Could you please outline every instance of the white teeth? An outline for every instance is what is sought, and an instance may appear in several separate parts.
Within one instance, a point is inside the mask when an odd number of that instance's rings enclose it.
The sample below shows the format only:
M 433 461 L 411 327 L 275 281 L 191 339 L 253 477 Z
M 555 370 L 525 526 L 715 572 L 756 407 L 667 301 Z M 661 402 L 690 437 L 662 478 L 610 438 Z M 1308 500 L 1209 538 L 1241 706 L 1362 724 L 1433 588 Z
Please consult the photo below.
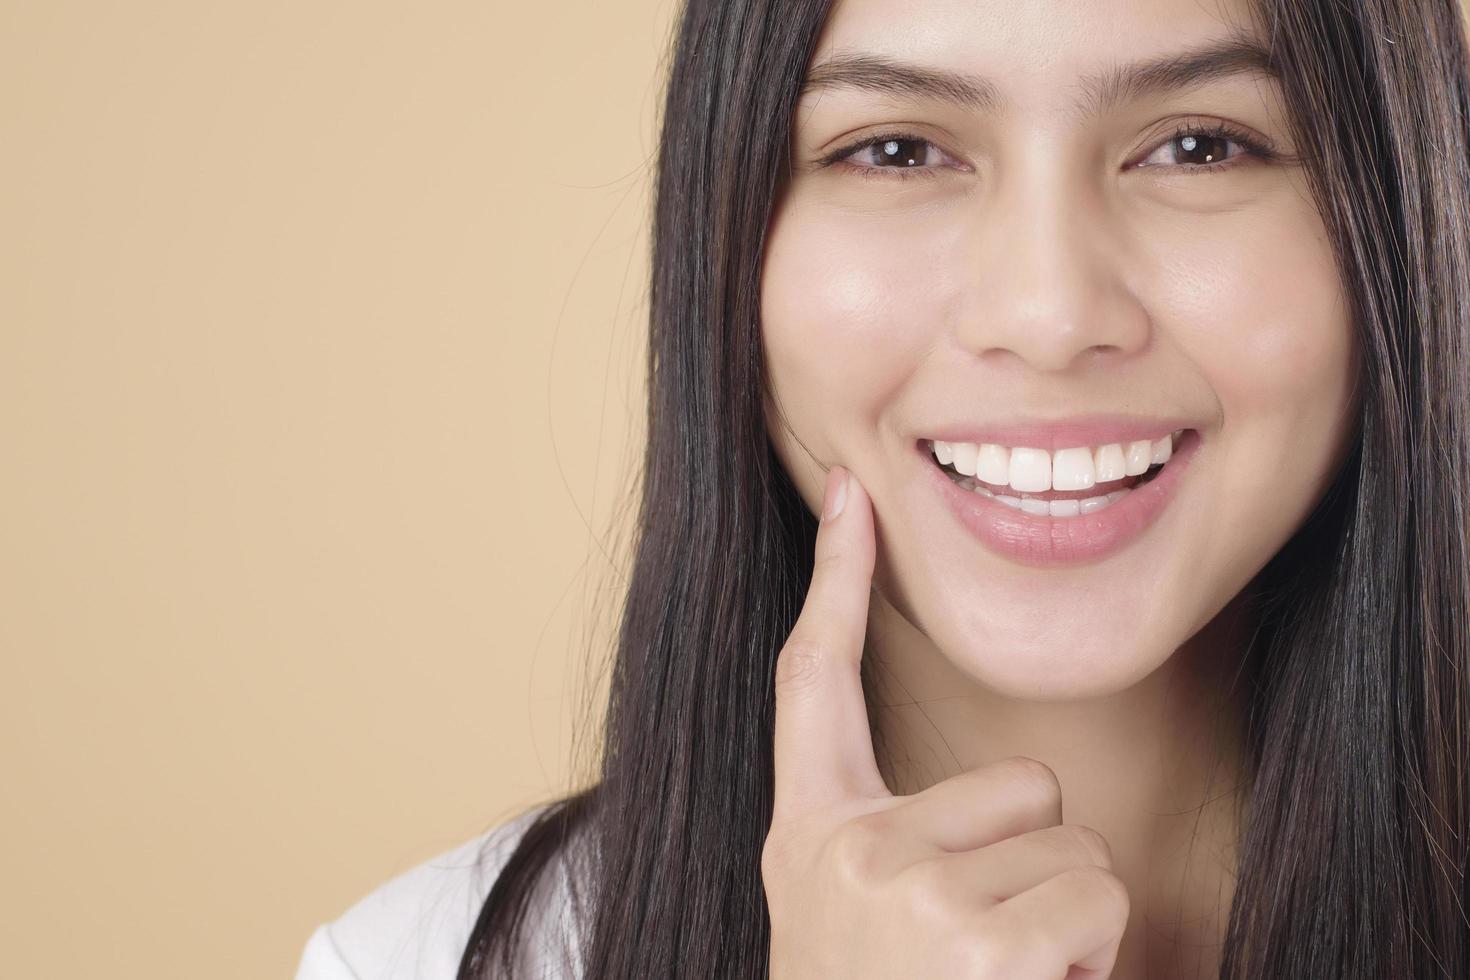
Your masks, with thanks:
M 969 476 L 976 476 L 976 464 L 978 449 L 976 445 L 968 443 L 956 443 L 952 445 L 954 467 L 959 473 Z
M 1125 475 L 1131 476 L 1144 474 L 1150 465 L 1152 453 L 1152 443 L 1148 440 L 1140 440 L 1129 443 L 1126 448 Z
M 934 457 L 942 464 L 952 465 L 957 473 L 974 479 L 974 490 L 1014 508 L 1054 516 L 1074 516 L 1096 512 L 1129 490 L 1079 500 L 1057 501 L 1030 501 L 1014 495 L 997 494 L 978 483 L 1009 487 L 1022 493 L 1084 490 L 1130 476 L 1144 475 L 1151 467 L 1165 463 L 1172 457 L 1174 446 L 1186 430 L 1181 429 L 1158 439 L 1062 449 L 1053 454 L 1037 448 L 1019 447 L 1013 449 L 995 444 L 932 441 Z
M 1094 465 L 1096 476 L 1096 481 L 1100 483 L 1113 481 L 1121 479 L 1127 474 L 1125 468 L 1126 464 L 1123 448 L 1120 444 L 1110 444 L 1098 447 L 1094 457 Z
M 1044 492 L 1051 489 L 1052 471 L 1050 454 L 1044 450 L 1024 447 L 1018 447 L 1011 450 L 1008 483 L 1014 489 L 1024 492 Z
M 1014 509 L 1039 516 L 1068 517 L 1090 514 L 1102 510 L 1132 491 L 1128 487 L 1106 495 L 1076 500 L 1045 501 L 1034 498 L 1021 498 L 1009 495 L 995 494 L 983 487 L 977 487 L 976 492 L 996 500 Z
M 1052 489 L 1060 491 L 1072 491 L 1090 489 L 1096 483 L 1096 474 L 1093 451 L 1086 447 L 1059 449 L 1052 458 Z
M 976 475 L 978 479 L 984 482 L 999 485 L 1009 484 L 1010 451 L 1005 447 L 994 444 L 981 444 L 978 453 Z

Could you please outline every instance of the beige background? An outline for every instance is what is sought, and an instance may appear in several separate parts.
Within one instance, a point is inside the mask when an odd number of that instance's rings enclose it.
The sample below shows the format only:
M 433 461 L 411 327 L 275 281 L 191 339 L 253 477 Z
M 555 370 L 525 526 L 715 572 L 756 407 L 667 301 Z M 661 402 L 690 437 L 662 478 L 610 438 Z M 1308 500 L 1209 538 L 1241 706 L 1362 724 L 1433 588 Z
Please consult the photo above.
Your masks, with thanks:
M 616 592 L 615 510 L 641 433 L 647 186 L 671 1 L 532 3 L 146 0 L 124 5 L 51 0 L 0 7 L 0 685 L 0 974 L 10 977 L 290 977 L 308 933 L 384 879 L 578 782 L 571 722 L 599 698 L 596 684 L 575 682 L 606 639 L 604 607 Z

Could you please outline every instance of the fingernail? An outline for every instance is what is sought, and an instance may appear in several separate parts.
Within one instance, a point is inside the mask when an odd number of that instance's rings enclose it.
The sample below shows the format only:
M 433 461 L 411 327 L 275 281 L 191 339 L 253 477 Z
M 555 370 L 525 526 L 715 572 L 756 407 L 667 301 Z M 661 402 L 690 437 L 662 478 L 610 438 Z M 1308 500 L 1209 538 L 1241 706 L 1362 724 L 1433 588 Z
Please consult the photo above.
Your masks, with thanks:
M 844 467 L 835 466 L 828 472 L 823 509 L 822 521 L 828 521 L 838 516 L 844 507 L 847 494 L 848 482 L 848 472 Z

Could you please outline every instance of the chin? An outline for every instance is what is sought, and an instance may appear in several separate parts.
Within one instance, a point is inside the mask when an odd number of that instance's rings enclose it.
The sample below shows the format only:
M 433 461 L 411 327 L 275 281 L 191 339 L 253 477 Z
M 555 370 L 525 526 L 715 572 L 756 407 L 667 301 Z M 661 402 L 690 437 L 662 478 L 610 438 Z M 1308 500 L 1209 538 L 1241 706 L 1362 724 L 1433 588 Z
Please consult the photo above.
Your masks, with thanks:
M 954 636 L 942 627 L 930 635 L 954 667 L 1002 697 L 1035 702 L 1079 701 L 1112 695 L 1132 687 L 1166 661 L 1177 645 L 1168 643 L 1157 646 L 1124 629 L 1094 628 L 1080 630 L 1089 636 L 1079 638 L 1079 623 L 1056 617 L 1048 624 L 1039 624 L 1027 618 L 1015 618 L 1002 613 L 975 624 L 974 617 L 948 616 Z
M 1165 582 L 1178 576 L 1136 575 L 1130 578 L 1097 567 L 1073 569 L 1065 573 L 1016 570 L 1000 580 L 937 575 L 938 568 L 926 566 L 916 575 L 895 575 L 892 555 L 880 543 L 880 559 L 874 581 L 889 606 L 940 652 L 956 676 L 937 682 L 978 683 L 1004 697 L 1035 702 L 1072 701 L 1103 697 L 1127 690 L 1159 668 L 1198 629 L 1182 617 L 1164 617 L 1171 601 Z M 903 583 L 921 583 L 916 590 Z

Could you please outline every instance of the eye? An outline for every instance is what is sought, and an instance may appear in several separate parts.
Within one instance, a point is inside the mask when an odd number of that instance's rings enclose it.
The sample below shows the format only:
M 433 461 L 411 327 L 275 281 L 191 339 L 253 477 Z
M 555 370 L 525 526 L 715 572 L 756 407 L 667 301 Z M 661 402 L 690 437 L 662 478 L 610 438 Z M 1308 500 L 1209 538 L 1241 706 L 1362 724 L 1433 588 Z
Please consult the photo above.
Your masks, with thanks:
M 868 137 L 829 153 L 817 162 L 820 167 L 838 166 L 864 177 L 875 176 L 881 178 L 935 177 L 937 168 L 950 158 L 931 141 L 909 133 L 895 132 Z M 956 165 L 962 170 L 969 169 L 963 165 Z
M 1162 144 L 1142 162 L 1134 166 L 1141 168 L 1156 167 L 1188 174 L 1232 169 L 1243 164 L 1242 158 L 1275 159 L 1277 155 L 1269 142 L 1225 124 L 1221 123 L 1208 125 L 1182 125 Z M 1161 162 L 1148 163 L 1157 157 L 1162 158 Z

